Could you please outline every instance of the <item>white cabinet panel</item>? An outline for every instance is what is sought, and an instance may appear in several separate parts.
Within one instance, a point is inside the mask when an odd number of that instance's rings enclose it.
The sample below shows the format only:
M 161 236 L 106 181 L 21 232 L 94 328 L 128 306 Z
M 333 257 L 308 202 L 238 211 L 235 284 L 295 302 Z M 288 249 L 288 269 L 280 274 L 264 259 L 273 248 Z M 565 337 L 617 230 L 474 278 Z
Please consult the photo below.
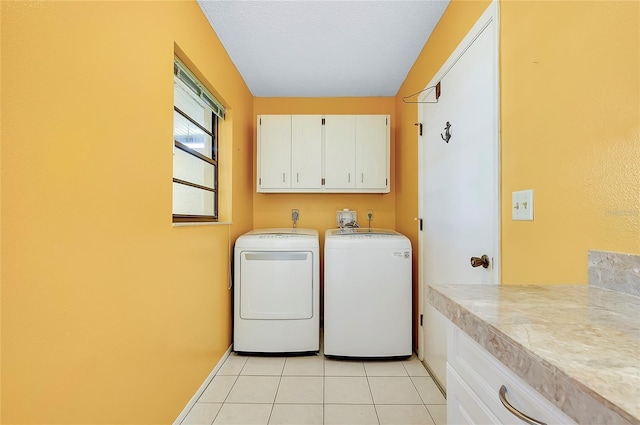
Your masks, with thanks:
M 258 189 L 278 189 L 289 188 L 291 185 L 291 115 L 265 115 L 258 118 L 258 154 L 257 158 L 258 176 Z
M 356 161 L 355 157 L 356 151 L 356 117 L 353 115 L 327 115 L 325 118 L 325 148 L 324 163 L 325 189 L 334 189 L 355 188 L 355 167 Z
M 461 424 L 466 425 L 499 424 L 500 422 L 491 411 L 478 397 L 449 364 L 446 368 L 447 380 L 447 424 L 452 425 L 457 425 Z
M 459 406 L 467 412 L 478 412 L 481 419 L 483 412 L 488 410 L 496 419 L 490 423 L 496 424 L 508 424 L 521 423 L 518 418 L 504 407 L 500 400 L 499 395 L 500 388 L 504 385 L 507 389 L 506 398 L 517 410 L 542 423 L 553 424 L 574 424 L 576 423 L 514 373 L 471 338 L 449 321 L 448 326 L 447 385 L 447 400 L 467 400 L 467 403 L 482 405 L 482 409 L 469 404 Z M 453 418 L 461 418 L 465 415 L 459 411 L 455 401 L 448 408 L 449 423 L 457 423 Z M 449 381 L 452 376 L 463 382 L 463 386 L 458 382 Z M 468 396 L 465 392 L 469 392 L 474 396 L 471 402 Z M 459 423 L 468 423 L 462 419 Z
M 355 156 L 356 182 L 356 187 L 360 188 L 371 189 L 385 188 L 387 185 L 389 172 L 388 168 L 389 164 L 389 129 L 387 116 L 381 115 L 358 115 L 355 120 L 356 130 Z
M 321 189 L 322 185 L 322 117 L 319 115 L 292 115 L 291 120 L 291 187 L 299 189 Z
M 388 191 L 389 163 L 389 135 L 388 115 L 327 115 L 325 126 L 325 188 L 338 190 L 345 189 L 372 189 L 382 192 Z

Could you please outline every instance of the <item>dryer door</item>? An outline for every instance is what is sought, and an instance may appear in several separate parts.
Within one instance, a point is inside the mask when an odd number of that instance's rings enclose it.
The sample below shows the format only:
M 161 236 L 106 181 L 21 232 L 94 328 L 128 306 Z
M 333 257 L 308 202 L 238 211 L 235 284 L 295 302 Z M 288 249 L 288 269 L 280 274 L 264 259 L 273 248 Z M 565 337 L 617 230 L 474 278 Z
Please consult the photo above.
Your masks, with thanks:
M 284 251 L 243 251 L 240 258 L 240 318 L 245 319 L 276 320 L 309 319 L 313 317 L 313 253 L 305 251 L 288 252 Z

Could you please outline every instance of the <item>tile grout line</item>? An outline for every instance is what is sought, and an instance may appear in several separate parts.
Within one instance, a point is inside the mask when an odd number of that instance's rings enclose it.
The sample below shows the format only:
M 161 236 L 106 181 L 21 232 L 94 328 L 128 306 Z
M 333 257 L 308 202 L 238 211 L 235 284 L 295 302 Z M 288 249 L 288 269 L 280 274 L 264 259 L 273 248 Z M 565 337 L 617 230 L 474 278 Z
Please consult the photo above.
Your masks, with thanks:
M 222 402 L 222 403 L 211 424 L 212 425 L 216 422 L 215 421 L 225 405 L 227 400 L 238 380 L 240 375 L 239 374 L 235 376 L 235 378 L 233 384 L 229 390 L 229 391 Z M 243 367 L 244 369 L 244 364 Z
M 242 366 L 236 375 L 233 384 L 222 402 L 220 408 L 214 417 L 213 422 L 212 420 L 211 425 L 213 425 L 226 403 L 228 398 L 237 382 L 240 376 L 242 371 L 246 365 L 248 361 L 248 358 L 245 358 L 245 360 L 242 365 Z M 218 376 L 224 376 L 222 375 L 218 375 L 217 372 L 211 382 Z M 233 376 L 235 375 L 230 375 Z
M 410 376 L 410 379 L 419 396 L 423 403 L 423 405 L 427 411 L 428 414 L 432 421 L 434 425 L 436 424 L 436 422 L 433 416 L 433 415 L 429 409 L 428 406 L 420 393 L 420 392 L 417 387 L 414 380 L 412 378 L 414 377 Z
M 427 411 L 429 417 L 434 425 L 436 422 L 433 414 L 429 409 L 425 401 L 417 387 L 416 381 L 409 371 L 407 364 L 401 363 L 404 374 L 401 376 L 389 371 L 380 375 L 376 375 L 376 370 L 368 370 L 364 361 L 362 365 L 364 376 L 367 380 L 367 386 L 369 390 L 376 417 L 376 421 L 380 424 L 380 414 L 378 408 L 385 403 L 379 405 L 375 402 L 372 389 L 371 378 L 397 378 L 408 377 L 412 383 L 413 389 L 418 393 L 421 403 Z M 270 411 L 267 420 L 267 425 L 272 419 L 276 419 L 273 415 L 277 398 L 280 392 L 284 377 L 288 376 L 300 378 L 309 378 L 316 375 L 305 369 L 291 375 L 286 375 L 285 370 L 289 362 L 289 358 L 285 358 L 278 375 L 270 375 L 279 377 L 274 397 L 270 407 Z M 321 416 L 319 423 L 324 425 L 326 422 L 325 410 L 327 406 L 327 360 L 325 356 L 321 354 L 322 384 Z M 233 383 L 223 400 L 219 409 L 213 419 L 211 425 L 219 418 L 223 407 L 234 403 L 228 403 L 229 397 L 238 381 L 240 376 L 267 376 L 265 375 L 241 375 L 248 365 L 249 359 L 245 358 L 238 372 L 232 375 L 233 379 Z M 356 376 L 340 374 L 337 378 L 347 378 Z M 288 405 L 311 404 L 316 403 L 283 403 Z M 423 375 L 416 375 L 415 378 L 421 379 Z M 185 416 L 180 424 L 183 424 L 186 418 Z M 215 378 L 219 376 L 229 376 L 216 374 Z M 405 405 L 405 403 L 397 403 L 397 405 Z M 199 398 L 197 403 L 203 403 Z M 317 370 L 317 365 L 312 368 Z M 413 403 L 409 403 L 406 405 L 413 405 Z M 213 385 L 213 380 L 209 385 Z M 260 403 L 250 403 L 253 404 L 262 404 Z M 431 377 L 427 374 L 427 378 Z
M 274 397 L 273 401 L 271 405 L 271 409 L 267 421 L 267 425 L 270 423 L 273 412 L 276 402 L 278 393 L 279 393 L 281 382 L 282 384 L 282 379 L 285 367 L 286 367 L 287 359 L 285 356 L 285 360 L 283 364 L 282 369 L 280 372 L 279 380 Z
M 322 425 L 326 424 L 325 423 L 325 408 L 326 398 L 325 393 L 326 389 L 325 376 L 325 359 L 324 354 L 318 354 L 323 357 L 322 358 L 322 383 L 323 387 L 322 394 L 322 411 L 321 409 L 322 419 L 321 421 Z
M 369 375 L 367 371 L 367 369 L 363 361 L 363 367 L 366 379 L 367 379 L 367 385 L 368 385 L 374 410 L 378 424 L 380 424 L 380 420 L 379 416 L 378 411 L 371 387 L 371 385 L 369 379 Z

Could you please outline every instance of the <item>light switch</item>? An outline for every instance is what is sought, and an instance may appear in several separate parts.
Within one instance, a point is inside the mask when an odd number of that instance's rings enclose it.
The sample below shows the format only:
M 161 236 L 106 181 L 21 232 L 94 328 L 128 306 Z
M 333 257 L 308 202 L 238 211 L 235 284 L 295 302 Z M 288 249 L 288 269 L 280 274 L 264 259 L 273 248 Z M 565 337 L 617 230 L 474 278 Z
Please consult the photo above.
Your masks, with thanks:
M 524 190 L 522 191 L 518 191 L 512 192 L 512 220 L 526 220 L 533 221 L 533 190 Z

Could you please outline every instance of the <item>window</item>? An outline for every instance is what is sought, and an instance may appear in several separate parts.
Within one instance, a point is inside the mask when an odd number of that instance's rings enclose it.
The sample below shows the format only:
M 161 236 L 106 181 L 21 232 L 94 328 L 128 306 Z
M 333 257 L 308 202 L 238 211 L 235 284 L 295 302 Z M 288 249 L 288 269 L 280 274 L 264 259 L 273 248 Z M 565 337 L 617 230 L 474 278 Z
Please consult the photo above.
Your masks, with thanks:
M 179 60 L 175 58 L 174 65 L 174 113 L 173 186 L 173 222 L 189 222 L 218 221 L 218 171 L 219 121 L 224 119 L 224 108 Z

